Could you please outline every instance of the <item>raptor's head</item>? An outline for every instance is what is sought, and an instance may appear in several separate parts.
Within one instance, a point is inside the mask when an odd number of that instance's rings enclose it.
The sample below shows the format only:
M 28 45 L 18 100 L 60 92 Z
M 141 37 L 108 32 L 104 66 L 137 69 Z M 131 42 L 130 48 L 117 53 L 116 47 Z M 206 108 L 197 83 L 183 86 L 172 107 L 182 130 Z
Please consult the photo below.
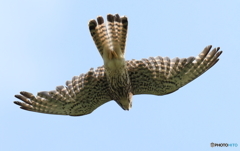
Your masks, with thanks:
M 130 110 L 132 107 L 132 98 L 133 94 L 130 92 L 129 92 L 127 97 L 123 97 L 116 101 L 123 110 Z

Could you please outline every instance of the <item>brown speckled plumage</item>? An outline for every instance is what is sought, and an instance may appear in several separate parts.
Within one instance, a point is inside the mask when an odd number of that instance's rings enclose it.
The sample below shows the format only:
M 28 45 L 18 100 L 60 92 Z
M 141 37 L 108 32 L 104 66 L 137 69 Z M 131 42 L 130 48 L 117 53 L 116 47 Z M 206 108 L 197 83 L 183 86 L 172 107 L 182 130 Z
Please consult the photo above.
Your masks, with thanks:
M 196 58 L 192 57 L 179 59 L 179 58 L 170 59 L 167 57 L 163 58 L 159 56 L 157 57 L 151 57 L 148 59 L 125 61 L 125 49 L 128 25 L 127 17 L 120 17 L 118 14 L 114 15 L 108 14 L 107 19 L 108 23 L 106 27 L 102 16 L 97 17 L 97 20 L 90 20 L 89 25 L 89 29 L 92 37 L 104 62 L 104 66 L 98 67 L 95 71 L 92 67 L 86 74 L 82 74 L 79 76 L 74 76 L 71 81 L 67 81 L 65 86 L 60 86 L 56 87 L 56 90 L 39 92 L 36 96 L 28 92 L 23 91 L 19 93 L 22 95 L 14 95 L 23 102 L 15 101 L 14 103 L 18 105 L 23 109 L 36 112 L 54 114 L 77 116 L 89 114 L 98 107 L 109 101 L 114 100 L 125 110 L 129 110 L 132 105 L 132 95 L 143 94 L 164 95 L 174 92 L 180 88 L 198 77 L 217 63 L 222 52 L 219 47 L 210 51 L 212 46 L 207 46 Z

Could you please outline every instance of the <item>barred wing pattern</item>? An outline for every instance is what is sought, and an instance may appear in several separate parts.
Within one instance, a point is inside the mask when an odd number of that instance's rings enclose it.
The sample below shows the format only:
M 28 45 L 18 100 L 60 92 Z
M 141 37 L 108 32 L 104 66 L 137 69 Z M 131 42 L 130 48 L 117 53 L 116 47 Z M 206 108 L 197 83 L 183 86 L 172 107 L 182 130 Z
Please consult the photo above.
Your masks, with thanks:
M 39 92 L 36 96 L 28 92 L 22 91 L 20 95 L 16 95 L 14 96 L 24 102 L 15 101 L 14 103 L 20 106 L 25 110 L 43 113 L 77 116 L 88 114 L 94 110 L 101 105 L 111 100 L 109 96 L 108 85 L 104 71 L 104 67 L 98 67 L 95 71 L 92 67 L 89 72 L 85 74 L 81 74 L 80 76 L 74 76 L 72 80 L 66 82 L 67 87 L 61 86 L 56 87 L 56 90 Z
M 181 58 L 183 59 L 176 58 L 171 60 L 167 57 L 163 58 L 159 56 L 154 58 L 152 56 L 148 59 L 126 61 L 129 75 L 134 95 L 141 94 L 166 95 L 175 91 L 198 77 L 212 67 L 219 59 L 217 58 L 221 55 L 222 51 L 217 51 L 221 48 L 214 48 L 210 53 L 211 46 L 207 46 L 197 57 Z M 92 67 L 88 73 L 73 77 L 72 81 L 66 81 L 66 87 L 62 86 L 58 86 L 56 90 L 39 92 L 36 96 L 28 92 L 21 91 L 21 95 L 14 95 L 19 99 L 24 102 L 15 101 L 14 103 L 18 105 L 23 109 L 30 111 L 38 112 L 42 113 L 55 114 L 77 116 L 89 114 L 98 107 L 107 102 L 112 100 L 109 96 L 109 86 L 107 81 L 104 67 L 99 67 L 94 71 Z
M 179 59 L 180 58 L 176 58 L 171 60 L 167 57 L 163 58 L 159 56 L 154 58 L 150 57 L 149 59 L 135 60 L 127 61 L 127 64 L 134 95 L 139 94 L 146 94 L 163 95 L 171 93 L 177 90 L 190 82 L 198 77 L 209 69 L 218 62 L 218 58 L 221 54 L 223 52 L 218 50 L 221 48 L 215 48 L 210 52 L 209 52 L 212 46 L 207 46 L 196 58 L 192 57 Z

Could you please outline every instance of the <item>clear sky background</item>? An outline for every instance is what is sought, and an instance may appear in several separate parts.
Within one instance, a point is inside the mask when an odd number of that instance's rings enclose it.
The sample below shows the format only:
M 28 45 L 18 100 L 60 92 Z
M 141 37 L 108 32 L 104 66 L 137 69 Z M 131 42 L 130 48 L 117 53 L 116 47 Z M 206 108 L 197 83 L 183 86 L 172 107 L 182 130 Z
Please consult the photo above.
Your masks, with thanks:
M 189 0 L 149 1 L 131 0 L 105 1 L 91 0 L 84 1 L 76 0 L 67 1 L 61 0 L 25 0 L 21 1 L 9 0 L 0 2 L 0 83 L 1 102 L 0 109 L 0 151 L 7 151 L 69 151 L 73 150 L 92 151 L 100 150 L 105 151 L 144 151 L 175 150 L 193 151 L 203 151 L 213 150 L 210 146 L 210 142 L 219 143 L 238 143 L 238 147 L 219 149 L 215 148 L 215 150 L 240 150 L 240 65 L 239 61 L 240 51 L 240 0 L 203 0 L 195 1 Z M 18 100 L 13 96 L 21 91 L 28 91 L 36 95 L 40 91 L 54 90 L 57 85 L 65 85 L 65 81 L 70 80 L 73 76 L 85 73 L 91 68 L 101 66 L 103 62 L 93 42 L 88 29 L 88 21 L 101 15 L 105 18 L 108 13 L 126 15 L 129 20 L 129 28 L 126 51 L 126 60 L 139 59 L 158 56 L 181 57 L 197 56 L 206 45 L 220 46 L 224 52 L 215 66 L 200 77 L 176 92 L 165 96 L 139 95 L 133 97 L 133 108 L 129 111 L 124 111 L 113 101 L 102 106 L 89 115 L 77 117 L 41 114 L 22 110 L 12 102 Z

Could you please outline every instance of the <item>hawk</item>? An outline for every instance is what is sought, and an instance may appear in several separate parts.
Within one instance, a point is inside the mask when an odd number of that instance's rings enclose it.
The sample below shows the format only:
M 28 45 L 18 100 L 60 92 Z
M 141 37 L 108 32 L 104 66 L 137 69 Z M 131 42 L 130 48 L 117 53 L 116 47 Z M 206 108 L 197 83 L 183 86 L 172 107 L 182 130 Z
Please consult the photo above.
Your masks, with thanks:
M 132 106 L 132 96 L 140 94 L 167 95 L 174 92 L 198 77 L 217 63 L 222 52 L 219 47 L 210 51 L 211 45 L 204 48 L 204 49 L 197 57 L 179 58 L 170 59 L 167 57 L 151 57 L 147 59 L 125 61 L 125 50 L 128 27 L 128 20 L 126 16 L 120 17 L 117 13 L 116 15 L 108 14 L 107 17 L 107 26 L 104 22 L 103 17 L 98 16 L 96 20 L 90 20 L 88 26 L 94 42 L 103 60 L 104 65 L 95 69 L 91 68 L 86 74 L 82 74 L 78 76 L 74 76 L 71 81 L 67 81 L 65 86 L 57 86 L 56 90 L 39 92 L 35 97 L 32 93 L 23 91 L 19 93 L 22 95 L 14 95 L 23 102 L 15 101 L 14 103 L 18 105 L 25 110 L 43 113 L 75 116 L 79 116 L 89 114 L 104 103 L 114 100 L 124 110 L 129 110 Z

